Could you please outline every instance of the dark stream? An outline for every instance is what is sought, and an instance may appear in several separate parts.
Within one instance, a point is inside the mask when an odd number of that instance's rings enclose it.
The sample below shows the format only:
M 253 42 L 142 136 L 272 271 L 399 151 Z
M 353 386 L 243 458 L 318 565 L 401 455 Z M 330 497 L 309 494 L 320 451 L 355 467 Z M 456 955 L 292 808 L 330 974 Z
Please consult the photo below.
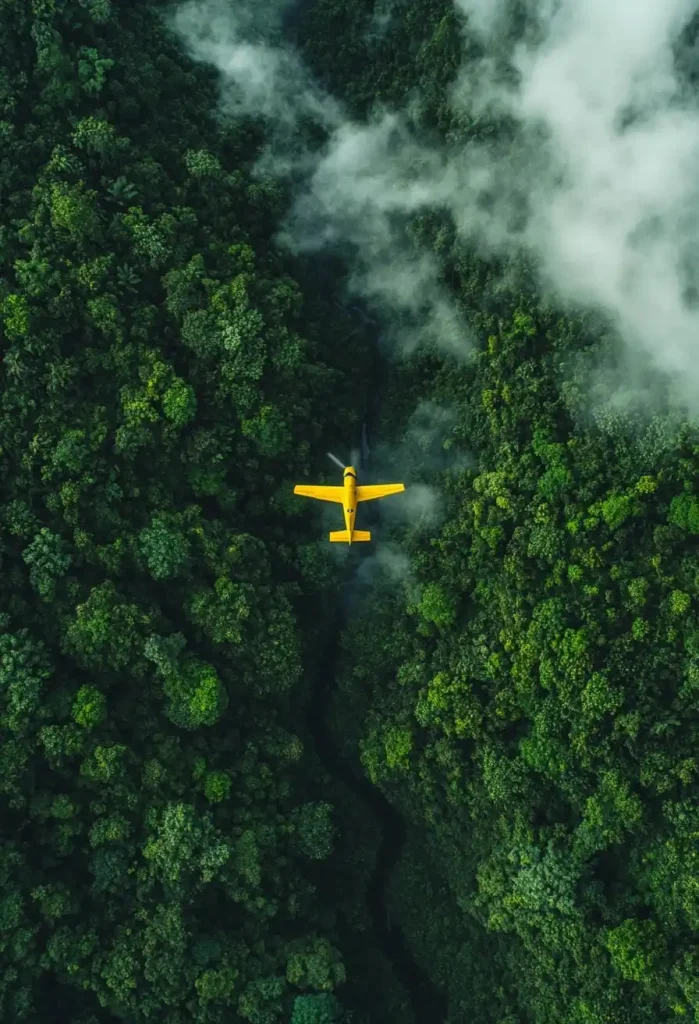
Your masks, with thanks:
M 404 820 L 379 789 L 360 773 L 360 766 L 355 767 L 335 750 L 327 724 L 328 705 L 340 650 L 340 635 L 345 623 L 345 612 L 339 611 L 330 639 L 318 666 L 312 690 L 308 724 L 319 758 L 327 773 L 354 792 L 373 813 L 381 826 L 382 832 L 377 860 L 366 894 L 366 901 L 377 943 L 390 963 L 410 999 L 416 1024 L 442 1024 L 446 1019 L 447 1008 L 445 999 L 435 988 L 415 960 L 399 926 L 388 923 L 389 917 L 385 899 L 387 887 L 406 840 L 406 829 Z
M 312 688 L 308 724 L 315 748 L 326 772 L 357 795 L 382 830 L 376 864 L 366 891 L 366 905 L 371 919 L 376 941 L 406 992 L 412 1006 L 415 1024 L 442 1024 L 447 1018 L 447 1003 L 415 960 L 399 925 L 391 923 L 386 900 L 387 888 L 406 841 L 406 822 L 379 788 L 372 784 L 363 774 L 359 763 L 342 756 L 334 746 L 328 723 L 333 684 L 341 655 L 340 638 L 346 623 L 355 567 L 347 568 L 348 580 L 342 592 L 337 595 L 337 611 L 326 647 L 317 666 Z M 378 331 L 369 329 L 374 341 L 369 399 L 362 431 L 361 454 L 358 467 L 364 481 L 373 481 L 370 449 L 366 448 L 378 431 L 378 418 L 382 395 L 386 386 L 386 369 L 378 343 Z M 370 528 L 378 522 L 379 511 L 375 502 L 362 505 L 362 528 Z M 371 545 L 360 545 L 359 557 L 370 555 Z M 371 543 L 376 544 L 376 532 Z
M 349 591 L 355 569 L 348 568 L 348 582 L 344 591 L 337 595 L 337 613 L 325 649 L 316 664 L 307 719 L 308 728 L 320 761 L 327 774 L 356 795 L 375 819 L 381 831 L 378 855 L 365 896 L 376 942 L 405 991 L 411 1005 L 415 1024 L 443 1024 L 447 1019 L 447 1000 L 435 987 L 416 961 L 399 925 L 390 922 L 386 898 L 387 888 L 406 841 L 406 826 L 402 817 L 380 790 L 362 774 L 360 765 L 340 755 L 334 746 L 328 725 L 329 705 L 340 655 L 340 638 L 346 622 Z M 337 251 L 325 250 L 321 257 L 295 260 L 293 272 L 309 305 L 316 295 L 326 304 L 338 299 L 351 314 L 363 336 L 371 340 L 373 349 L 372 366 L 368 375 L 365 420 L 360 436 L 345 439 L 346 449 L 334 452 L 342 461 L 350 458 L 350 443 L 355 451 L 362 451 L 359 467 L 364 482 L 377 482 L 371 472 L 371 458 L 365 447 L 378 433 L 378 417 L 387 384 L 387 368 L 380 347 L 380 326 L 357 296 L 348 297 L 343 285 L 346 277 L 346 255 L 338 246 Z M 296 0 L 284 12 L 282 35 L 289 43 L 303 52 L 303 41 L 298 31 L 300 17 L 313 0 Z M 362 507 L 361 528 L 370 528 L 378 513 L 373 502 Z M 371 553 L 372 545 L 360 545 L 359 558 Z M 336 340 L 345 346 L 351 336 Z

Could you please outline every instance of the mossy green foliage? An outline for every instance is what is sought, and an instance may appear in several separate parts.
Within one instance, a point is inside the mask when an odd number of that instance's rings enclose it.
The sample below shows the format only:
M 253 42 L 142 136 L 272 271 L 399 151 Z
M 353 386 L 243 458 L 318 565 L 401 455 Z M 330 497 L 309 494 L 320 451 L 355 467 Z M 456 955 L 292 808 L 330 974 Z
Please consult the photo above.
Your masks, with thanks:
M 330 288 L 301 291 L 302 265 L 280 256 L 272 242 L 282 208 L 280 188 L 254 181 L 249 171 L 264 140 L 261 128 L 216 120 L 216 76 L 188 59 L 166 27 L 158 3 L 120 4 L 102 0 L 0 4 L 0 378 L 0 818 L 0 1016 L 3 1020 L 160 1021 L 176 1024 L 341 1019 L 334 996 L 346 977 L 336 929 L 312 883 L 321 862 L 333 855 L 335 809 L 319 795 L 309 767 L 302 678 L 307 620 L 327 629 L 320 597 L 336 584 L 337 571 L 318 539 L 316 513 L 288 499 L 294 481 L 320 472 L 309 456 L 318 439 L 351 430 L 363 413 L 366 342 L 358 336 L 348 354 L 328 342 L 347 328 Z
M 318 534 L 319 511 L 295 502 L 290 485 L 322 471 L 310 454 L 353 441 L 367 401 L 368 346 L 334 307 L 330 276 L 279 253 L 272 242 L 288 197 L 276 181 L 255 181 L 249 170 L 265 141 L 263 125 L 216 119 L 217 76 L 187 58 L 162 23 L 159 3 L 36 0 L 0 3 L 0 491 L 0 1017 L 6 1021 L 161 1021 L 165 1024 L 384 1024 L 415 1015 L 376 937 L 367 904 L 385 826 L 361 796 L 319 766 L 305 722 L 315 650 L 328 630 L 342 574 Z M 366 583 L 353 607 L 327 733 L 339 755 L 382 789 L 410 823 L 409 844 L 390 882 L 386 907 L 435 989 L 448 995 L 450 1019 L 495 1024 L 662 1024 L 699 1013 L 697 862 L 699 685 L 699 436 L 693 426 L 635 410 L 589 417 L 585 370 L 604 363 L 609 347 L 596 317 L 564 318 L 538 302 L 527 265 L 513 254 L 506 267 L 473 253 L 432 210 L 413 217 L 410 238 L 435 256 L 480 345 L 468 366 L 432 351 L 389 369 L 384 433 L 397 441 L 417 401 L 452 410 L 444 452 L 473 454 L 475 466 L 424 475 L 441 489 L 444 517 L 433 529 L 393 531 L 405 559 L 405 583 Z M 410 95 L 415 124 L 454 145 L 496 131 L 486 120 L 464 123 L 449 110 L 448 87 L 472 42 L 459 31 L 453 4 L 405 0 L 382 30 L 373 3 L 320 0 L 308 5 L 294 27 L 311 66 L 357 116 Z
M 407 930 L 422 964 L 450 997 L 450 1019 L 548 1024 L 692 1020 L 699 1006 L 694 926 L 692 823 L 696 818 L 699 667 L 698 430 L 655 402 L 618 412 L 606 408 L 591 416 L 586 370 L 606 366 L 612 345 L 597 316 L 564 317 L 538 300 L 526 262 L 509 253 L 506 266 L 471 253 L 439 215 L 415 216 L 411 234 L 438 261 L 462 311 L 479 336 L 478 353 L 470 363 L 420 352 L 391 371 L 383 420 L 398 448 L 411 412 L 420 400 L 456 412 L 447 440 L 454 455 L 472 454 L 477 467 L 424 476 L 441 489 L 445 520 L 431 535 L 399 530 L 394 537 L 410 560 L 404 583 L 380 579 L 364 589 L 342 644 L 347 652 L 339 684 L 345 721 L 334 724 L 346 750 L 360 757 L 366 773 L 406 815 L 417 837 L 410 870 L 399 870 L 390 889 L 392 911 Z M 315 4 L 307 15 L 316 32 L 308 45 L 316 66 L 359 113 L 409 79 L 418 122 L 453 143 L 498 130 L 492 123 L 458 124 L 445 100 L 453 71 L 476 43 L 448 26 L 454 12 L 408 0 L 383 34 L 371 37 L 372 4 Z M 322 17 L 332 19 L 341 41 L 333 50 L 319 28 Z M 426 899 L 415 880 L 421 873 L 441 879 Z M 486 950 L 488 961 L 480 975 L 474 969 Z
M 455 374 L 449 364 L 424 388 L 423 397 L 463 410 L 454 432 L 478 457 L 478 468 L 443 475 L 448 514 L 435 535 L 423 537 L 406 532 L 401 543 L 411 562 L 405 586 L 380 581 L 367 589 L 344 643 L 352 653 L 342 690 L 365 771 L 430 838 L 430 862 L 442 874 L 448 889 L 423 909 L 426 916 L 443 914 L 441 901 L 456 901 L 466 923 L 501 937 L 490 964 L 499 982 L 486 1009 L 481 991 L 464 992 L 453 978 L 481 955 L 478 929 L 457 949 L 458 923 L 446 935 L 434 927 L 434 948 L 415 938 L 423 960 L 467 1015 L 493 1021 L 530 1019 L 538 1024 L 584 1020 L 670 1020 L 693 1013 L 695 997 L 680 966 L 693 949 L 692 859 L 685 831 L 696 812 L 699 559 L 691 541 L 692 486 L 699 467 L 699 434 L 688 424 L 652 459 L 655 425 L 642 418 L 582 429 L 574 402 L 566 402 L 554 366 L 575 341 L 575 326 L 552 322 L 532 309 L 528 316 L 537 326 L 537 354 L 516 310 L 472 366 Z M 411 929 L 425 929 L 409 909 L 414 893 L 407 879 L 396 883 L 395 912 Z M 353 688 L 363 686 L 361 723 L 351 709 Z M 479 395 L 501 396 L 507 385 L 507 399 L 478 402 Z M 393 386 L 399 392 L 403 371 L 395 371 Z M 530 403 L 533 390 L 546 401 Z

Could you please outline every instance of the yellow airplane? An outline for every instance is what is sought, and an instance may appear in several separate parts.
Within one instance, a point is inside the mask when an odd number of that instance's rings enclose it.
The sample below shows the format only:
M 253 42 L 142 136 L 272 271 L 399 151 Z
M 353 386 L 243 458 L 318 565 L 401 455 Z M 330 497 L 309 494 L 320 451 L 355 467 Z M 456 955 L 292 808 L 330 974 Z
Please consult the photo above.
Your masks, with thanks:
M 381 498 L 391 494 L 405 491 L 404 483 L 392 484 L 356 486 L 356 472 L 353 466 L 346 466 L 343 473 L 343 486 L 316 486 L 296 485 L 293 493 L 303 496 L 342 504 L 346 529 L 329 533 L 330 542 L 345 542 L 349 544 L 356 541 L 371 541 L 371 531 L 360 531 L 354 529 L 357 502 Z

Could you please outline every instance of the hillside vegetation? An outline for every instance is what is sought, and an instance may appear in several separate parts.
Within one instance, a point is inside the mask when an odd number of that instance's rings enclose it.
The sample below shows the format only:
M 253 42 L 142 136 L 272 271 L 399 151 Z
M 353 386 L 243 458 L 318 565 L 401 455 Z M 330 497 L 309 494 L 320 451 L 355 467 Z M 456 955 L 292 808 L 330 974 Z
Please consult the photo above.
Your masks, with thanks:
M 449 997 L 449 1021 L 551 1024 L 618 1024 L 699 1019 L 699 904 L 696 899 L 699 708 L 699 494 L 699 434 L 668 407 L 650 416 L 641 403 L 591 416 L 587 385 L 590 366 L 614 366 L 614 342 L 597 316 L 559 316 L 532 290 L 527 262 L 513 253 L 509 265 L 474 257 L 438 216 L 415 217 L 412 236 L 438 259 L 447 283 L 478 334 L 477 354 L 466 364 L 430 353 L 394 364 L 384 407 L 384 437 L 399 445 L 411 436 L 410 414 L 421 402 L 450 412 L 413 459 L 413 477 L 440 489 L 444 515 L 438 529 L 405 528 L 399 538 L 411 570 L 401 586 L 389 577 L 367 588 L 348 630 L 335 710 L 337 741 L 360 757 L 368 777 L 384 790 L 410 823 L 411 842 L 391 890 L 391 906 L 435 980 Z M 460 127 L 444 100 L 465 48 L 451 5 L 405 2 L 383 38 L 366 42 L 371 7 L 330 2 L 318 5 L 307 30 L 314 66 L 360 114 L 378 100 L 398 104 L 401 92 L 417 89 L 419 117 L 445 139 Z M 475 468 L 439 470 L 445 453 L 475 455 Z M 327 19 L 343 46 L 331 57 L 319 25 Z M 474 138 L 489 127 L 476 123 L 464 130 Z
M 469 1024 L 656 1024 L 699 1019 L 699 893 L 697 886 L 699 691 L 699 433 L 667 404 L 591 409 L 589 369 L 615 365 L 615 343 L 599 314 L 562 315 L 539 297 L 525 257 L 487 258 L 457 236 L 447 216 L 429 210 L 411 218 L 411 244 L 437 258 L 442 280 L 473 332 L 474 353 L 465 361 L 425 346 L 382 367 L 381 408 L 372 442 L 395 478 L 438 498 L 436 515 L 408 514 L 377 531 L 384 553 L 339 560 L 328 544 L 322 515 L 292 497 L 294 481 L 325 479 L 327 449 L 349 453 L 376 398 L 374 339 L 345 308 L 344 265 L 280 250 L 276 234 L 292 203 L 289 183 L 252 173 L 269 128 L 261 118 L 219 116 L 219 76 L 186 56 L 154 0 L 0 0 L 0 898 L 0 1018 L 8 1024 L 146 1024 L 443 1024 Z M 448 105 L 449 86 L 472 45 L 447 0 L 401 0 L 384 24 L 371 0 L 313 0 L 288 27 L 311 71 L 357 120 L 410 98 L 417 128 L 441 146 L 497 134 L 502 124 L 459 120 Z M 405 973 L 411 957 L 436 999 L 433 1014 L 417 1003 Z M 381 792 L 406 823 L 403 847 L 378 793 L 369 799 L 357 776 Z M 309 147 L 323 132 L 309 124 Z
M 363 412 L 361 340 L 355 343 L 352 363 L 331 340 L 350 333 L 346 316 L 297 281 L 269 241 L 285 199 L 273 181 L 252 181 L 248 169 L 263 138 L 254 124 L 217 125 L 215 75 L 184 57 L 160 21 L 156 4 L 37 0 L 0 5 L 0 256 L 1 376 L 0 629 L 0 1015 L 4 1021 L 249 1021 L 263 1024 L 289 1016 L 295 995 L 301 999 L 297 1023 L 332 1009 L 331 991 L 345 975 L 331 920 L 316 893 L 313 865 L 330 854 L 334 827 L 305 730 L 306 652 L 329 619 L 322 603 L 337 577 L 312 521 L 289 498 L 294 480 L 309 475 L 317 440 L 344 434 Z

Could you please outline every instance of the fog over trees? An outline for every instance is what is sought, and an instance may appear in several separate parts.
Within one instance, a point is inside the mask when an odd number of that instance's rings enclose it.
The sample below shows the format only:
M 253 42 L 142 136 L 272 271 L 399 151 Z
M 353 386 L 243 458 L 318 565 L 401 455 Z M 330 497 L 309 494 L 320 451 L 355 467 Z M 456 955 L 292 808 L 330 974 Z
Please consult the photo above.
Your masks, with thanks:
M 637 1024 L 699 1020 L 699 906 L 696 839 L 699 832 L 699 416 L 697 11 L 689 0 L 560 0 L 244 0 L 0 0 L 0 930 L 0 1019 L 15 1024 Z M 349 549 L 326 541 L 341 519 L 292 495 L 295 482 L 337 483 L 329 451 L 370 481 L 405 481 L 407 492 L 370 510 L 372 543 Z

